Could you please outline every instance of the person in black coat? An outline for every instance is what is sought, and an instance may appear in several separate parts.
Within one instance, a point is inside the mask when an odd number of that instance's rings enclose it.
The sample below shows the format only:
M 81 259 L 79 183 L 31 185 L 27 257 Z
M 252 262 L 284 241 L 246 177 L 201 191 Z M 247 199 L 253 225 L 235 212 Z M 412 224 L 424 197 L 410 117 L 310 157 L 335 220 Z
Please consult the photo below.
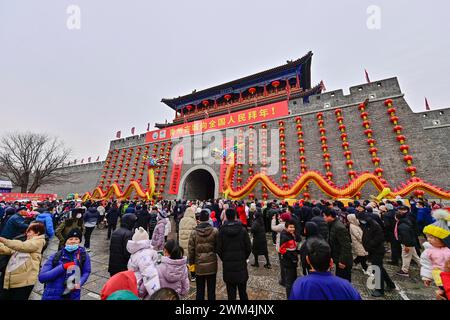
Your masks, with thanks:
M 388 203 L 386 205 L 387 211 L 382 217 L 385 228 L 385 239 L 390 243 L 391 253 L 391 261 L 387 263 L 394 265 L 398 265 L 401 258 L 401 245 L 399 241 L 395 238 L 394 233 L 396 222 L 395 217 L 397 212 L 394 208 L 392 204 Z
M 148 228 L 149 238 L 151 239 L 158 220 L 158 207 L 154 206 L 149 214 L 149 230 Z
M 115 275 L 116 273 L 127 270 L 127 266 L 130 254 L 127 249 L 127 245 L 128 241 L 132 238 L 133 234 L 133 228 L 135 225 L 137 218 L 135 214 L 125 214 L 121 220 L 121 224 L 120 228 L 113 232 L 111 237 L 110 248 L 110 252 L 108 270 L 111 276 Z
M 318 227 L 318 231 L 324 240 L 328 240 L 329 234 L 329 229 L 327 223 L 322 215 L 322 210 L 318 207 L 314 207 L 312 210 L 312 214 L 313 216 L 310 222 L 314 222 Z
M 398 231 L 393 234 L 400 243 L 401 243 L 402 247 L 402 268 L 397 273 L 397 275 L 405 276 L 409 276 L 409 269 L 412 258 L 420 267 L 420 259 L 418 254 L 416 250 L 417 242 L 417 236 L 416 229 L 413 222 L 411 220 L 408 215 L 409 213 L 409 208 L 403 206 L 398 208 L 398 211 L 396 215 L 397 225 L 396 230 Z
M 359 220 L 361 229 L 363 230 L 362 243 L 364 248 L 368 253 L 368 259 L 372 264 L 373 266 L 377 266 L 380 270 L 379 274 L 381 278 L 379 283 L 380 287 L 375 289 L 372 293 L 372 297 L 380 297 L 384 296 L 384 285 L 385 281 L 389 290 L 395 289 L 395 285 L 384 268 L 383 264 L 383 260 L 385 252 L 384 243 L 384 232 L 380 225 L 374 220 L 368 217 L 363 217 L 365 218 Z
M 237 289 L 239 292 L 239 296 L 241 300 L 248 300 L 246 289 L 248 279 L 247 260 L 249 258 L 251 251 L 251 244 L 249 236 L 247 232 L 240 221 L 235 221 L 236 213 L 234 209 L 227 209 L 225 214 L 226 214 L 227 221 L 223 224 L 219 232 L 216 251 L 223 263 L 223 279 L 226 285 L 227 290 L 228 300 L 236 300 Z
M 141 227 L 145 230 L 148 231 L 150 219 L 150 215 L 147 209 L 147 205 L 145 203 L 143 206 L 139 205 L 136 208 L 137 211 L 136 212 L 137 219 L 135 227 L 137 230 L 140 226 Z
M 118 208 L 116 203 L 114 202 L 109 209 L 106 214 L 106 218 L 108 225 L 107 239 L 109 240 L 111 237 L 111 233 L 115 231 L 117 226 L 117 222 L 120 215 L 120 213 L 119 208 Z
M 300 258 L 302 266 L 303 275 L 308 275 L 311 269 L 311 265 L 307 263 L 306 257 L 309 253 L 307 249 L 307 247 L 309 243 L 318 239 L 323 240 L 325 240 L 322 236 L 319 231 L 319 228 L 315 222 L 311 221 L 310 221 L 306 223 L 304 232 L 306 239 L 303 243 L 300 248 Z M 322 222 L 326 223 L 325 221 Z
M 262 215 L 261 209 L 257 207 L 257 211 L 256 211 L 254 216 L 254 220 L 251 227 L 251 232 L 253 235 L 252 252 L 254 256 L 255 262 L 250 266 L 259 267 L 258 255 L 263 255 L 266 259 L 266 264 L 263 266 L 268 269 L 271 269 L 271 266 L 268 255 L 267 241 L 265 231 L 264 223 Z
M 302 207 L 300 213 L 300 223 L 299 227 L 302 234 L 303 233 L 306 223 L 312 219 L 313 217 L 312 207 L 311 207 L 309 203 L 308 203 Z

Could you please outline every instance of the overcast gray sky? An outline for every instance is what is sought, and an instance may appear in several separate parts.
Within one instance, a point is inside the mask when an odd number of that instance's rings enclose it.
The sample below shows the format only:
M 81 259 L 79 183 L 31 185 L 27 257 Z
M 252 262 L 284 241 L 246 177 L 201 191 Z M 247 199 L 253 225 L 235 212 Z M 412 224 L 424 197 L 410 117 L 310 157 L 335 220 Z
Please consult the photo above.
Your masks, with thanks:
M 145 132 L 148 123 L 171 121 L 175 113 L 159 101 L 164 97 L 170 98 L 215 85 L 283 64 L 286 60 L 298 58 L 313 50 L 312 79 L 314 84 L 323 80 L 328 90 L 343 89 L 347 94 L 349 87 L 365 82 L 364 67 L 368 70 L 372 81 L 397 76 L 407 100 L 415 112 L 423 110 L 425 95 L 434 109 L 450 106 L 449 78 L 450 74 L 450 1 L 365 0 L 325 1 L 287 0 L 227 1 L 195 0 L 186 1 L 114 0 L 0 0 L 0 136 L 7 132 L 16 130 L 44 132 L 59 136 L 73 149 L 73 158 L 104 157 L 117 129 L 127 136 L 134 125 L 138 133 Z M 81 30 L 71 30 L 65 25 L 69 16 L 66 12 L 68 5 L 78 5 L 81 10 Z M 367 7 L 377 5 L 381 10 L 380 30 L 370 30 L 367 26 Z

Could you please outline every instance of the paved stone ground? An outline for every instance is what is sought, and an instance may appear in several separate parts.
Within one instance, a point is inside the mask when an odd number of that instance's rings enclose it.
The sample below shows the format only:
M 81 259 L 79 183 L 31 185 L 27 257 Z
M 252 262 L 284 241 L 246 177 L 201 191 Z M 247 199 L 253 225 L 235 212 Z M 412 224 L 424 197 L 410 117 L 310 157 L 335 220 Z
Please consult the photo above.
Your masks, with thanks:
M 395 275 L 399 268 L 386 264 L 385 267 L 388 273 L 400 289 L 390 292 L 386 292 L 385 298 L 371 298 L 370 291 L 366 286 L 367 277 L 359 267 L 354 268 L 352 274 L 352 283 L 362 295 L 363 299 L 372 300 L 401 300 L 405 299 L 416 300 L 425 300 L 434 299 L 434 292 L 435 288 L 426 288 L 420 279 L 419 268 L 412 262 L 410 271 L 411 277 L 407 278 Z M 262 267 L 265 264 L 264 257 L 260 257 L 260 268 L 250 267 L 253 262 L 253 255 L 251 255 L 249 263 L 249 278 L 247 289 L 249 299 L 254 300 L 286 300 L 285 288 L 278 284 L 280 269 L 278 260 L 278 256 L 272 243 L 270 235 L 268 235 L 269 251 L 269 257 L 272 265 L 272 269 L 268 270 Z M 82 289 L 81 300 L 96 300 L 100 299 L 99 293 L 109 277 L 108 271 L 107 273 L 109 252 L 109 242 L 106 238 L 106 230 L 95 229 L 92 235 L 90 256 L 91 258 L 92 272 L 87 282 Z M 217 278 L 217 286 L 216 293 L 217 299 L 223 300 L 227 299 L 226 288 L 222 280 L 221 262 L 219 264 L 219 272 Z M 30 297 L 31 300 L 40 300 L 43 292 L 43 284 L 37 283 Z M 57 240 L 52 240 L 44 254 L 45 259 L 57 250 Z M 188 294 L 184 299 L 191 300 L 195 299 L 195 282 L 191 282 L 191 287 Z M 172 234 L 168 237 L 174 237 L 176 234 Z M 298 273 L 300 276 L 301 272 L 299 269 Z M 173 226 L 172 230 L 176 230 Z

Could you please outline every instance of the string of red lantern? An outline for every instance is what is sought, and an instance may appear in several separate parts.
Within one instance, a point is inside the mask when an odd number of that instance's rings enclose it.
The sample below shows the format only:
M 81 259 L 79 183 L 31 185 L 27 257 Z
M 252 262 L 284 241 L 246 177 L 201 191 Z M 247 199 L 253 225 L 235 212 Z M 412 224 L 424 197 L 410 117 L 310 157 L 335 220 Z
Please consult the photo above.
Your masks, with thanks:
M 262 130 L 260 130 L 261 138 L 260 136 L 261 148 L 261 167 L 260 172 L 263 174 L 267 174 L 267 167 L 266 169 L 267 163 L 267 127 L 266 123 L 262 123 L 261 126 Z M 262 186 L 262 196 L 263 200 L 267 200 L 268 198 L 267 188 L 264 186 Z
M 403 159 L 407 166 L 405 170 L 413 177 L 416 175 L 417 170 L 415 166 L 412 166 L 413 157 L 409 153 L 409 145 L 406 144 L 406 137 L 402 133 L 403 128 L 399 123 L 399 119 L 396 115 L 396 110 L 393 106 L 393 102 L 392 99 L 385 100 L 385 105 L 388 109 L 387 108 L 387 112 L 390 117 L 390 121 L 394 126 L 393 130 L 396 135 L 396 139 L 400 145 L 399 148 L 403 155 Z
M 254 174 L 254 167 L 253 169 L 254 163 L 254 136 L 255 134 L 254 127 L 255 126 L 251 125 L 249 127 L 249 149 L 248 147 L 249 154 L 248 173 L 249 177 L 252 177 Z M 255 196 L 252 192 L 250 195 L 249 193 L 249 197 L 252 201 L 255 197 Z
M 327 143 L 326 130 L 324 127 L 323 113 L 319 112 L 316 116 L 318 120 L 319 131 L 321 136 L 320 138 L 322 146 L 320 147 L 322 148 L 324 161 L 325 161 L 324 166 L 326 170 L 326 176 L 331 182 L 333 175 L 331 171 L 331 167 L 330 156 L 328 152 L 328 147 Z
M 289 184 L 287 183 L 288 177 L 287 172 L 286 159 L 283 164 L 283 158 L 287 159 L 286 155 L 287 151 L 286 152 L 285 133 L 285 124 L 283 120 L 278 121 L 279 129 L 280 149 L 281 160 L 282 158 L 282 164 L 281 169 L 282 167 L 282 173 L 281 177 L 283 184 L 284 191 L 289 189 Z
M 298 115 L 295 119 L 297 132 L 297 138 L 298 138 L 297 142 L 299 146 L 299 151 L 300 169 L 302 174 L 304 174 L 307 170 L 307 165 L 305 164 L 306 160 L 304 144 L 303 130 L 301 122 L 302 122 L 302 118 Z M 305 192 L 304 191 L 303 195 L 305 199 L 310 199 L 309 188 L 307 184 L 304 188 Z
M 361 103 L 358 108 L 360 112 L 360 115 L 363 121 L 362 125 L 365 129 L 364 133 L 367 137 L 366 141 L 369 146 L 369 154 L 370 152 L 372 158 L 372 162 L 375 167 L 374 174 L 381 178 L 383 173 L 383 169 L 379 166 L 381 161 L 380 159 L 377 155 L 378 150 L 375 145 L 376 145 L 376 140 L 372 138 L 373 132 L 373 131 L 370 127 L 370 122 L 368 118 L 368 113 L 366 110 L 366 103 Z
M 348 175 L 350 180 L 353 180 L 356 175 L 356 173 L 353 169 L 353 161 L 351 158 L 352 153 L 349 149 L 349 143 L 347 139 L 346 127 L 344 123 L 344 120 L 341 109 L 336 109 L 335 111 L 336 121 L 337 121 L 339 125 L 339 129 L 341 133 L 342 147 L 344 150 L 343 154 L 346 160 L 346 164 L 349 170 L 348 171 Z
M 241 187 L 243 178 L 242 179 L 243 169 L 243 162 L 242 150 L 239 146 L 243 145 L 243 129 L 239 127 L 238 131 L 238 135 L 237 144 L 238 148 L 236 148 L 237 160 L 237 180 L 236 178 L 239 187 Z

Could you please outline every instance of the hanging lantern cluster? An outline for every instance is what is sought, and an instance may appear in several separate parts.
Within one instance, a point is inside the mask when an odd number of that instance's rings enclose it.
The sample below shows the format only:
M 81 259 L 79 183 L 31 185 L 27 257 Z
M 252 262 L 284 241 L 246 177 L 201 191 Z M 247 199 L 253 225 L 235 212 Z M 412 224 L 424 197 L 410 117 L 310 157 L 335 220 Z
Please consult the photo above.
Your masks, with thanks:
M 248 174 L 249 176 L 253 176 L 254 174 L 254 167 L 253 169 L 254 163 L 254 150 L 255 152 L 253 145 L 254 147 L 254 134 L 255 136 L 254 126 L 252 125 L 250 126 L 249 127 L 250 131 L 249 132 L 249 149 L 248 147 L 249 153 L 249 161 Z
M 333 175 L 331 171 L 331 167 L 330 156 L 328 152 L 328 147 L 327 143 L 326 130 L 324 127 L 323 113 L 319 112 L 316 116 L 318 121 L 319 131 L 321 136 L 320 138 L 322 146 L 321 146 L 323 153 L 323 157 L 325 161 L 324 166 L 326 170 L 326 177 L 331 181 Z
M 281 157 L 286 159 L 286 154 L 285 133 L 285 124 L 283 120 L 278 121 L 279 129 L 280 149 L 280 153 Z M 287 173 L 287 171 L 286 160 L 285 160 L 281 167 L 282 168 L 282 172 L 283 174 L 281 176 L 284 190 L 288 190 L 289 189 L 289 185 L 287 183 L 288 177 L 286 173 Z
M 406 137 L 402 133 L 403 128 L 398 123 L 399 119 L 396 115 L 396 110 L 393 106 L 393 102 L 392 99 L 385 100 L 385 105 L 388 109 L 387 108 L 387 112 L 390 117 L 390 122 L 394 125 L 393 129 L 396 135 L 396 139 L 400 145 L 399 148 L 403 155 L 403 159 L 407 165 L 406 170 L 413 178 L 416 174 L 417 170 L 415 166 L 412 166 L 413 157 L 409 153 L 409 145 L 406 144 Z
M 266 169 L 267 163 L 267 124 L 262 122 L 261 127 L 264 130 L 260 130 L 260 142 L 261 162 L 261 167 L 260 172 L 265 175 L 267 172 L 267 167 Z M 264 186 L 262 186 L 262 196 L 263 200 L 267 200 L 268 198 L 267 188 Z
M 335 111 L 336 121 L 337 121 L 339 125 L 339 129 L 341 133 L 342 147 L 344 149 L 344 153 L 343 153 L 346 159 L 346 164 L 348 168 L 348 175 L 350 180 L 354 179 L 357 173 L 353 170 L 353 166 L 354 162 L 351 158 L 352 153 L 349 149 L 349 141 L 348 143 L 347 138 L 346 127 L 344 123 L 343 124 L 344 119 L 342 115 L 342 110 L 340 109 L 336 109 Z
M 370 122 L 368 118 L 368 113 L 366 110 L 366 103 L 361 103 L 358 108 L 360 112 L 360 116 L 363 121 L 362 125 L 365 129 L 364 132 L 367 137 L 366 141 L 369 147 L 369 152 L 372 158 L 371 160 L 375 168 L 374 172 L 378 177 L 382 177 L 383 170 L 380 166 L 381 159 L 377 155 L 378 150 L 375 145 L 376 145 L 376 140 L 372 138 L 373 131 L 370 127 Z
M 297 133 L 297 138 L 298 138 L 297 142 L 299 146 L 299 150 L 300 170 L 303 175 L 307 170 L 307 165 L 305 164 L 306 160 L 304 144 L 303 130 L 302 125 L 302 119 L 299 115 L 295 118 Z M 309 199 L 310 196 L 308 191 L 309 191 L 308 185 L 306 184 L 304 188 L 304 191 L 303 195 L 305 199 Z

